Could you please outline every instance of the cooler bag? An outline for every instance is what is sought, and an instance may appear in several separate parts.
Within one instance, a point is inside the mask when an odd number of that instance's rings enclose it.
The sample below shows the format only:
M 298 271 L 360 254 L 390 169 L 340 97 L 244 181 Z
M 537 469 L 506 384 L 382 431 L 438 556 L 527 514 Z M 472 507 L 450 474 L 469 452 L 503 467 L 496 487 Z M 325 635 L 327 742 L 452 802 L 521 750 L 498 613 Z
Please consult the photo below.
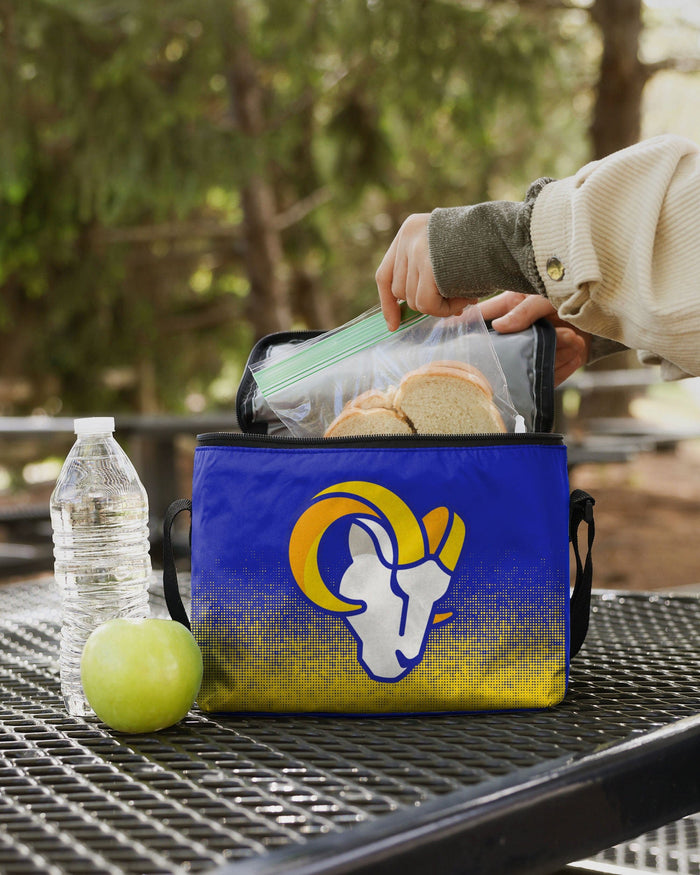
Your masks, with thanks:
M 570 659 L 583 643 L 587 629 L 592 576 L 593 498 L 580 491 L 569 494 L 566 451 L 562 436 L 542 431 L 487 435 L 318 438 L 295 438 L 272 434 L 200 434 L 195 452 L 192 499 L 172 503 L 165 522 L 164 589 L 171 616 L 191 627 L 204 655 L 204 677 L 198 700 L 201 709 L 216 712 L 302 712 L 346 714 L 389 714 L 543 708 L 555 705 L 566 696 Z M 191 619 L 184 610 L 178 589 L 170 534 L 174 518 L 183 510 L 191 512 Z M 580 522 L 588 524 L 588 545 L 584 562 L 577 545 Z M 571 540 L 576 563 L 575 587 L 570 595 L 569 546 Z M 240 424 L 256 428 L 254 417 Z

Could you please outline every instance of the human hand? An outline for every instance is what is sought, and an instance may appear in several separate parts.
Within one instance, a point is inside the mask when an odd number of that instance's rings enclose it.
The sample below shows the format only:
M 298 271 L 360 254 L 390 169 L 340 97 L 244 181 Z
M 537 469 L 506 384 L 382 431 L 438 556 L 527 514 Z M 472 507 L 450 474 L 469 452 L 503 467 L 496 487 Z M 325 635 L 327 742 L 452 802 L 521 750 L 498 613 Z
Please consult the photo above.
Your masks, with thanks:
M 400 323 L 400 301 L 405 301 L 411 309 L 421 313 L 436 316 L 451 316 L 461 313 L 465 306 L 476 302 L 476 298 L 446 298 L 441 295 L 437 287 L 430 258 L 427 229 L 431 213 L 410 215 L 403 223 L 375 274 L 381 306 L 389 330 L 396 330 Z
M 556 334 L 555 373 L 555 387 L 560 384 L 588 361 L 592 336 L 561 319 L 552 304 L 545 298 L 539 295 L 529 295 L 507 291 L 480 303 L 480 309 L 485 320 L 492 320 L 492 327 L 500 333 L 510 333 L 524 330 L 540 318 L 545 318 L 554 326 Z

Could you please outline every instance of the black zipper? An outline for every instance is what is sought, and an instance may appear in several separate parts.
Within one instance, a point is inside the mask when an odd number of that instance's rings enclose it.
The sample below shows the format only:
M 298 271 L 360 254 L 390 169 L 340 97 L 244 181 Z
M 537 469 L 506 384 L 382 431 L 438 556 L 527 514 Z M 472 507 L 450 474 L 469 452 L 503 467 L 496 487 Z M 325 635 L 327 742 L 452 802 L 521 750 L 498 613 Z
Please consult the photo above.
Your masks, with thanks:
M 349 447 L 384 448 L 421 447 L 449 447 L 532 444 L 541 445 L 563 445 L 564 435 L 538 432 L 524 433 L 504 433 L 452 435 L 432 435 L 412 434 L 399 437 L 379 436 L 354 436 L 322 438 L 285 436 L 261 434 L 246 434 L 230 432 L 213 432 L 196 435 L 198 446 L 245 446 L 314 447 L 342 448 Z

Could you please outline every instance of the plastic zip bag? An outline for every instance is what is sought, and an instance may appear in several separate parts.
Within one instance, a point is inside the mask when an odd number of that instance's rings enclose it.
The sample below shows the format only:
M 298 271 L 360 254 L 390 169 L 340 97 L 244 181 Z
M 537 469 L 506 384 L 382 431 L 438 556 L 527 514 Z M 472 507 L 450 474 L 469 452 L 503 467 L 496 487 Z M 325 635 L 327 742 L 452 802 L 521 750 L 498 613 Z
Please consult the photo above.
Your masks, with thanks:
M 493 401 L 502 419 L 505 431 L 522 430 L 522 421 L 512 404 L 505 377 L 479 308 L 469 305 L 460 316 L 441 318 L 423 315 L 409 310 L 404 305 L 402 322 L 396 332 L 389 332 L 379 307 L 372 308 L 346 324 L 298 345 L 281 356 L 251 365 L 251 371 L 261 393 L 270 407 L 293 435 L 299 437 L 321 437 L 345 408 L 360 396 L 372 391 L 390 392 L 410 373 L 433 363 L 453 362 L 477 369 L 488 382 L 493 393 Z

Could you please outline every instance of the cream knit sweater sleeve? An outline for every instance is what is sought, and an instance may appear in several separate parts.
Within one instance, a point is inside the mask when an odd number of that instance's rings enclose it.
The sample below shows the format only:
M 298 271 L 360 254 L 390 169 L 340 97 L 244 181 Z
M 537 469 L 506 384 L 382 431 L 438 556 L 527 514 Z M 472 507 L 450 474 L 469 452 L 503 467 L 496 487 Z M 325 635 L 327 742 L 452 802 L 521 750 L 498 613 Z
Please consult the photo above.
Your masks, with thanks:
M 583 167 L 575 176 L 545 184 L 534 203 L 529 228 L 537 268 L 548 297 L 562 318 L 590 333 L 616 341 L 632 349 L 647 350 L 690 374 L 700 375 L 700 148 L 690 141 L 674 136 L 660 136 L 640 143 Z

